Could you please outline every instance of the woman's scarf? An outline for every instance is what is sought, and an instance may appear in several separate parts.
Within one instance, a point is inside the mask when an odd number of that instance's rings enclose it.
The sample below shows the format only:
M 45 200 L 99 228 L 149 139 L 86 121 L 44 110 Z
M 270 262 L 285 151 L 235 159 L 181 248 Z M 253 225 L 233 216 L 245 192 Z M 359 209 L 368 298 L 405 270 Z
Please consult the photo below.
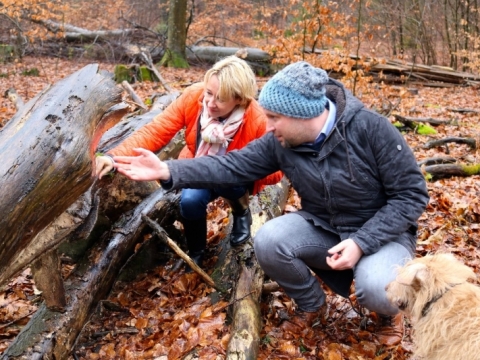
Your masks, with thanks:
M 245 111 L 244 107 L 235 107 L 229 117 L 222 122 L 216 118 L 211 118 L 208 114 L 206 103 L 204 99 L 202 113 L 200 118 L 201 134 L 201 141 L 195 156 L 196 157 L 207 155 L 221 155 L 225 153 L 229 143 L 242 123 Z

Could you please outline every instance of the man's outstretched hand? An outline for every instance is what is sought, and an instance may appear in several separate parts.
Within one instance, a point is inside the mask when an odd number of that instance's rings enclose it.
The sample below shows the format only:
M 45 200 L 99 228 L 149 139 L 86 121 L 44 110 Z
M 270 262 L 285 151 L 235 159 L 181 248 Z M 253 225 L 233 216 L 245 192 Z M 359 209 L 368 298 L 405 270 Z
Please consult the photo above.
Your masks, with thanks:
M 139 155 L 135 156 L 115 156 L 113 157 L 117 171 L 132 180 L 139 181 L 166 180 L 165 181 L 170 179 L 170 173 L 167 165 L 163 162 L 151 151 L 141 148 L 134 148 L 133 151 Z

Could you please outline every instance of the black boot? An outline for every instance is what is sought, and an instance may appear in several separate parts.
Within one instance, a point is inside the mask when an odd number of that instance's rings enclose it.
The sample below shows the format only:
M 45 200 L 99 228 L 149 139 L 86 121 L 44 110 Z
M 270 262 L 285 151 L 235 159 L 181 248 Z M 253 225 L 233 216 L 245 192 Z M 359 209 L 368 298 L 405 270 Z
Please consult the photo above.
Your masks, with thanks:
M 193 253 L 189 252 L 189 255 L 190 257 L 197 266 L 202 267 L 202 265 L 204 257 L 204 252 L 203 250 L 196 253 Z M 193 271 L 189 265 L 187 264 L 185 264 L 185 273 L 189 273 Z
M 249 195 L 248 190 L 243 196 L 238 199 L 234 200 L 226 199 L 227 203 L 231 206 L 232 210 L 233 220 L 233 225 L 230 238 L 230 243 L 232 247 L 238 246 L 246 242 L 251 238 L 250 227 L 252 223 L 252 218 L 251 213 L 249 207 Z
M 195 220 L 188 220 L 183 218 L 182 220 L 184 228 L 184 234 L 186 239 L 189 255 L 196 265 L 201 267 L 204 257 L 205 250 L 206 246 L 207 226 L 206 218 Z M 192 271 L 191 266 L 186 265 L 185 272 L 187 273 Z

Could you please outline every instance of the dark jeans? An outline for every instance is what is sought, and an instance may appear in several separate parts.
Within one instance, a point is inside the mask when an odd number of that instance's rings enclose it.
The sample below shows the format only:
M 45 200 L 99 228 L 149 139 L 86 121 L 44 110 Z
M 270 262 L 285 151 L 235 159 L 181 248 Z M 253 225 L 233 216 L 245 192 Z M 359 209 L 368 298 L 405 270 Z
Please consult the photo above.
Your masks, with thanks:
M 203 189 L 193 189 L 187 188 L 183 189 L 181 194 L 180 209 L 181 214 L 185 219 L 192 220 L 198 220 L 206 217 L 206 212 L 207 204 L 220 196 L 230 200 L 236 200 L 243 196 L 248 189 L 246 186 L 235 186 L 237 187 L 227 188 Z

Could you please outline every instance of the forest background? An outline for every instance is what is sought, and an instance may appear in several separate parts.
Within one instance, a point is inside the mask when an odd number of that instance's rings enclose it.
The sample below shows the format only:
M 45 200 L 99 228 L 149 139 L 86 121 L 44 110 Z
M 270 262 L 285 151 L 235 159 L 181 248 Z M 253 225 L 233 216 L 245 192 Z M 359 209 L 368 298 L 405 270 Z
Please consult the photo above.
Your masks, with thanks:
M 435 127 L 435 133 L 420 135 L 418 126 L 401 128 L 418 161 L 446 155 L 470 169 L 461 176 L 446 176 L 433 178 L 426 173 L 431 201 L 419 224 L 418 256 L 439 251 L 453 252 L 478 273 L 479 260 L 480 184 L 478 173 L 478 150 L 466 144 L 452 142 L 438 147 L 427 147 L 429 141 L 455 136 L 479 140 L 479 81 L 465 81 L 453 86 L 441 82 L 425 84 L 406 73 L 392 79 L 382 73 L 370 73 L 372 66 L 394 59 L 410 67 L 425 65 L 467 73 L 478 77 L 480 70 L 480 18 L 478 0 L 334 1 L 268 0 L 256 1 L 146 1 L 138 2 L 130 0 L 86 2 L 74 0 L 68 1 L 4 0 L 0 5 L 0 57 L 3 62 L 0 74 L 0 94 L 12 88 L 27 102 L 43 89 L 90 63 L 100 63 L 103 69 L 113 71 L 116 64 L 131 64 L 139 61 L 135 48 L 147 48 L 158 65 L 170 50 L 187 57 L 188 49 L 195 46 L 214 46 L 261 49 L 270 55 L 269 66 L 259 68 L 257 80 L 261 88 L 277 67 L 299 60 L 306 60 L 342 80 L 365 104 L 395 121 L 401 116 L 419 119 L 441 119 L 443 123 Z M 214 311 L 204 317 L 204 344 L 187 347 L 178 342 L 178 332 L 160 330 L 164 324 L 159 323 L 152 342 L 152 327 L 145 313 L 146 302 L 151 309 L 148 316 L 160 319 L 164 316 L 161 310 L 169 300 L 178 303 L 177 313 L 187 319 L 192 304 L 204 302 L 206 291 L 199 280 L 168 280 L 167 267 L 160 267 L 132 282 L 117 284 L 108 300 L 119 305 L 121 311 L 97 314 L 85 328 L 72 355 L 76 359 L 164 359 L 187 358 L 222 359 L 229 334 L 228 325 L 223 324 L 225 313 Z M 406 336 L 401 345 L 387 349 L 378 345 L 371 333 L 360 329 L 359 318 L 348 302 L 330 293 L 328 302 L 337 311 L 327 327 L 318 327 L 306 338 L 275 332 L 276 315 L 280 309 L 293 306 L 281 289 L 265 297 L 262 307 L 263 327 L 259 359 L 405 359 L 411 356 L 412 345 L 408 320 Z M 10 282 L 8 289 L 0 294 L 0 352 L 4 352 L 38 307 L 39 297 L 28 269 Z M 164 79 L 173 88 L 179 90 L 200 80 L 209 63 L 190 60 L 184 69 L 157 66 Z M 136 92 L 146 102 L 153 94 L 165 90 L 158 82 L 132 83 Z M 16 112 L 15 104 L 3 96 L 0 100 L 0 130 Z M 223 225 L 226 212 L 221 203 L 211 209 L 210 229 Z M 286 211 L 296 211 L 300 200 L 292 193 Z M 184 39 L 171 31 L 179 26 L 186 30 Z M 105 36 L 100 31 L 114 31 L 118 34 Z

